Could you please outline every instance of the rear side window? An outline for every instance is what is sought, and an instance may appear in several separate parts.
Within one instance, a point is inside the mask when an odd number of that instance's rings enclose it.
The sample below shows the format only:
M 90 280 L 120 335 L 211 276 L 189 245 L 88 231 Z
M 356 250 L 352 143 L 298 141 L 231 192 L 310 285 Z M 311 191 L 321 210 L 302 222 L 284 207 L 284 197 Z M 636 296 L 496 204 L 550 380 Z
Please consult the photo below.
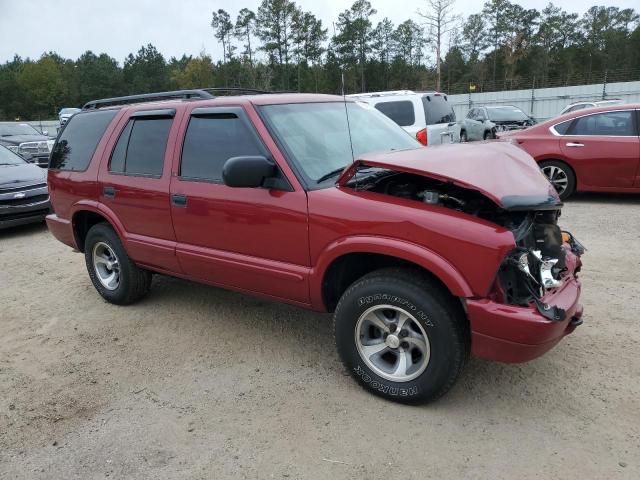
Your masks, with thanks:
M 425 112 L 426 125 L 455 122 L 456 117 L 452 107 L 447 101 L 446 96 L 440 95 L 425 95 L 422 99 Z
M 569 135 L 594 136 L 636 136 L 634 125 L 632 111 L 616 111 L 614 112 L 608 112 L 585 116 L 576 119 L 571 127 L 569 131 Z
M 415 124 L 415 116 L 413 103 L 410 101 L 394 101 L 392 102 L 383 102 L 375 104 L 375 108 L 391 119 L 400 126 L 409 126 Z
M 573 120 L 569 120 L 556 125 L 553 128 L 558 134 L 563 135 L 567 134 L 567 132 Z
M 130 119 L 120 136 L 112 154 L 109 166 L 109 171 L 115 173 L 121 173 L 129 175 L 137 175 L 158 177 L 162 175 L 166 145 L 172 122 L 172 118 L 138 118 Z
M 117 110 L 104 110 L 102 111 L 82 112 L 75 115 L 68 121 L 55 144 L 51 155 L 49 167 L 53 169 L 76 171 L 83 171 L 87 169 L 95 150 L 107 127 L 116 115 Z
M 247 126 L 237 115 L 230 113 L 202 116 L 192 116 L 186 132 L 183 146 L 180 173 L 182 178 L 214 181 L 218 182 L 222 180 L 222 169 L 225 162 L 230 158 L 238 156 L 251 156 L 264 155 L 254 135 Z

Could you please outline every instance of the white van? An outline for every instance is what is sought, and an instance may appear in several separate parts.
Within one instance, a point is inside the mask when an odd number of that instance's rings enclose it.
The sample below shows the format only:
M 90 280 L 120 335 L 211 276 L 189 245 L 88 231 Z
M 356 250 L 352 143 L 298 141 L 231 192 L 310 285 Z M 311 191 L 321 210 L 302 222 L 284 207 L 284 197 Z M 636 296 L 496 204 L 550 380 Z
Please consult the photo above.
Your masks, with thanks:
M 439 92 L 415 92 L 408 90 L 400 91 L 387 91 L 347 95 L 350 97 L 370 104 L 390 118 L 419 140 L 424 145 L 433 145 L 445 143 L 460 142 L 460 125 L 456 123 L 455 114 L 446 94 Z

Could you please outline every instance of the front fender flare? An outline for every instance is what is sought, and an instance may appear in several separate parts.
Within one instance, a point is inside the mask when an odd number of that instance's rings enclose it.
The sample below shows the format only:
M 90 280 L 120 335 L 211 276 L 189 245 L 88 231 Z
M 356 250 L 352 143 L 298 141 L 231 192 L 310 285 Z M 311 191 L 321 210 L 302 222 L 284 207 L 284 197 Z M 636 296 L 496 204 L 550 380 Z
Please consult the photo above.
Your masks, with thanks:
M 344 255 L 352 253 L 366 253 L 379 254 L 398 258 L 420 266 L 431 273 L 441 281 L 453 295 L 460 297 L 473 297 L 473 291 L 464 277 L 453 265 L 440 255 L 422 246 L 407 241 L 387 237 L 371 236 L 354 236 L 339 239 L 328 245 L 319 255 L 310 273 L 310 291 L 311 303 L 316 306 L 323 306 L 322 289 L 322 282 L 325 274 L 330 265 L 338 258 Z

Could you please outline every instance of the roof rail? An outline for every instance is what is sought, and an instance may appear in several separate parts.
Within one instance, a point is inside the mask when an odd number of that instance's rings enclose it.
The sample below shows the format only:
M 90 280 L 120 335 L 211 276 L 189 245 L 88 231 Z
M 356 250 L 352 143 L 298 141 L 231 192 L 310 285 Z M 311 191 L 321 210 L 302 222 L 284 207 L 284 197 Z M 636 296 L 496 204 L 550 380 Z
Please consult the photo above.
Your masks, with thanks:
M 126 96 L 88 101 L 82 108 L 83 110 L 92 109 L 96 109 L 104 107 L 130 104 L 135 103 L 149 102 L 172 99 L 188 99 L 192 98 L 207 99 L 215 98 L 212 94 L 202 89 L 194 89 L 190 90 L 184 90 L 161 92 Z
M 263 94 L 276 93 L 274 92 L 250 88 L 236 87 L 216 87 L 214 88 L 204 88 L 198 89 L 206 92 L 221 93 L 229 92 L 232 93 L 240 93 L 259 94 Z

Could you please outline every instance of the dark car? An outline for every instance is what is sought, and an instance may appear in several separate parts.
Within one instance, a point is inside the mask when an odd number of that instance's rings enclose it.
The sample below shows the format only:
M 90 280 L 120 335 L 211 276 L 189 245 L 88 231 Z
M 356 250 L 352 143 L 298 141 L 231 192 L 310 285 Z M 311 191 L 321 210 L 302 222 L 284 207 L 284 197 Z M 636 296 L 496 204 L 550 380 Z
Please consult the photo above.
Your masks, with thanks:
M 367 389 L 386 398 L 411 402 L 433 400 L 446 392 L 455 382 L 469 355 L 506 362 L 525 362 L 545 353 L 581 323 L 580 282 L 573 273 L 580 270 L 582 247 L 556 224 L 563 203 L 530 156 L 507 141 L 425 147 L 391 120 L 371 106 L 332 95 L 278 94 L 215 97 L 202 90 L 93 101 L 67 122 L 53 149 L 48 178 L 55 213 L 46 218 L 53 236 L 84 254 L 89 276 L 100 295 L 113 304 L 131 304 L 148 292 L 154 272 L 233 289 L 333 314 L 336 345 L 347 370 Z
M 48 164 L 49 155 L 55 139 L 45 134 L 40 132 L 30 125 L 26 123 L 14 122 L 0 122 L 0 144 L 5 146 L 22 157 L 30 163 L 34 163 L 41 167 L 46 168 Z
M 5 147 L 0 146 L 0 229 L 25 224 L 43 221 L 50 210 L 50 205 L 48 191 L 46 183 L 46 171 L 33 164 L 28 163 L 22 158 Z

